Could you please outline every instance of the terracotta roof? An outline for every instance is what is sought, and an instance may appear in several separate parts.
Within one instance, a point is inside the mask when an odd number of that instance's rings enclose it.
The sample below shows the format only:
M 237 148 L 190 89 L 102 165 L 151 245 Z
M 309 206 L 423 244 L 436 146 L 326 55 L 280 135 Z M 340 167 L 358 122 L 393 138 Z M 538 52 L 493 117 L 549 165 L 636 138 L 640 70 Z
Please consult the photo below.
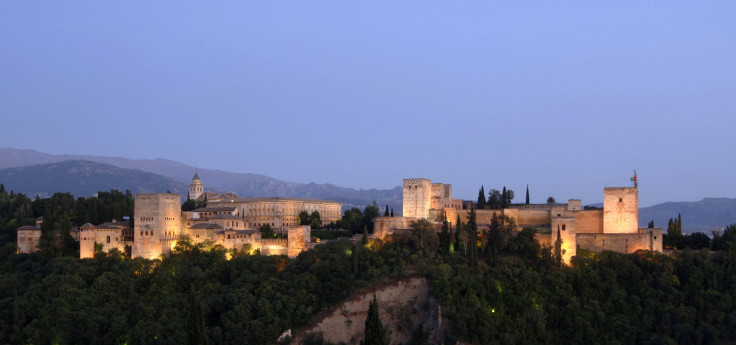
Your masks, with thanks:
M 247 234 L 252 235 L 258 233 L 258 231 L 256 230 L 238 230 L 229 229 L 225 230 L 220 230 L 215 233 L 218 234 L 233 233 L 238 234 Z
M 218 212 L 235 211 L 236 207 L 232 206 L 233 207 L 205 207 L 196 209 L 191 212 Z
M 194 225 L 189 229 L 222 229 L 224 228 L 219 225 L 211 223 L 203 223 Z
M 210 219 L 238 219 L 238 220 L 242 218 L 240 218 L 234 215 L 216 215 L 208 217 Z
M 81 229 L 91 229 L 96 228 L 96 226 L 90 223 L 86 223 L 79 228 Z
M 39 229 L 34 226 L 29 225 L 25 225 L 20 227 L 16 229 L 19 230 L 39 230 L 40 232 L 40 229 Z

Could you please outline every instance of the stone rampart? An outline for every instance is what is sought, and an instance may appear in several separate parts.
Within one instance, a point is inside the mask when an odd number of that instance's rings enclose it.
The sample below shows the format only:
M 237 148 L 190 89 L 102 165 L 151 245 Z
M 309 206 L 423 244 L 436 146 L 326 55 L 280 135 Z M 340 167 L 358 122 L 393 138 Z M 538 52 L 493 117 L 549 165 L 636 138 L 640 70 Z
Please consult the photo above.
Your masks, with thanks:
M 638 230 L 642 232 L 623 234 L 608 233 L 590 234 L 578 234 L 577 239 L 578 248 L 598 252 L 605 250 L 610 250 L 623 253 L 632 253 L 641 249 L 662 252 L 662 229 L 657 228 L 653 229 L 645 229 L 647 228 Z

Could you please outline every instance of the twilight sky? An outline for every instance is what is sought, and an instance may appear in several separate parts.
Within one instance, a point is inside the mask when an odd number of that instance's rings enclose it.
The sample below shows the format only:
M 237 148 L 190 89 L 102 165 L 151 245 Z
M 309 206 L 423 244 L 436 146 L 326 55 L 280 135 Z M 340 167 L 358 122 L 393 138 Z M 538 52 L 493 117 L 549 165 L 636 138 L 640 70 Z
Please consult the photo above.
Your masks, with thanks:
M 521 201 L 528 183 L 532 202 L 578 198 L 585 204 L 602 201 L 603 186 L 627 186 L 635 168 L 639 174 L 641 207 L 667 201 L 692 201 L 707 197 L 736 197 L 736 2 L 730 1 L 421 1 L 227 1 L 202 3 L 190 1 L 0 1 L 0 147 L 31 149 L 54 154 L 85 154 L 143 159 L 166 158 L 210 169 L 258 173 L 293 182 L 331 183 L 346 187 L 387 189 L 399 185 L 404 177 L 422 177 L 453 184 L 455 196 L 475 200 L 479 188 L 513 188 Z

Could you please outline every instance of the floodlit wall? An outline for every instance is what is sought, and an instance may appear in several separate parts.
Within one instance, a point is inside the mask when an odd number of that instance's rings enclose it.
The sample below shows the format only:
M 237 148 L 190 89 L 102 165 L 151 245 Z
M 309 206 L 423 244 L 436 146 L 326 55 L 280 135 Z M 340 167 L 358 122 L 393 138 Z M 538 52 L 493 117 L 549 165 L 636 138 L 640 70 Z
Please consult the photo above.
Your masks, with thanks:
M 559 236 L 562 241 L 561 248 L 563 252 L 562 256 L 563 262 L 569 264 L 572 257 L 576 255 L 577 242 L 576 233 L 576 219 L 572 216 L 566 216 L 556 216 L 551 218 L 551 227 L 552 231 L 550 235 L 550 241 L 554 246 L 559 234 Z
M 109 252 L 111 249 L 116 248 L 122 253 L 124 253 L 125 245 L 122 234 L 123 229 L 82 229 L 80 232 L 80 258 L 90 258 L 94 257 L 94 248 L 95 244 L 102 245 L 102 252 Z
M 432 185 L 431 181 L 428 179 L 418 178 L 420 179 L 403 179 L 403 211 L 402 213 L 404 217 L 429 218 L 429 210 L 431 205 Z
M 599 252 L 605 250 L 609 250 L 624 253 L 632 253 L 641 249 L 662 252 L 662 229 L 658 228 L 650 229 L 645 228 L 637 230 L 640 232 L 629 234 L 613 234 L 609 233 L 593 234 L 578 234 L 577 240 L 578 248 Z
M 181 226 L 180 218 L 181 200 L 179 194 L 161 193 L 144 193 L 135 195 L 134 221 L 134 242 L 132 248 L 132 258 L 141 257 L 153 260 L 163 254 L 168 255 L 175 244 L 175 240 L 179 237 Z
M 603 233 L 638 233 L 638 188 L 634 187 L 606 187 L 604 190 Z
M 581 210 L 583 211 L 567 212 L 574 216 L 576 220 L 576 230 L 578 234 L 583 233 L 603 233 L 603 210 Z

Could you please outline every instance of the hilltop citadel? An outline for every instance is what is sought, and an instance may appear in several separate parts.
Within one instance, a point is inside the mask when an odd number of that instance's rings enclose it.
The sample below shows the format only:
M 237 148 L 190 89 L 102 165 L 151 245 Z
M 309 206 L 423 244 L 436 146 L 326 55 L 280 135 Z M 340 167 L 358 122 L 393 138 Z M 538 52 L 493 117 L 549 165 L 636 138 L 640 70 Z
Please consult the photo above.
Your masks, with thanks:
M 299 225 L 299 212 L 318 212 L 324 222 L 337 222 L 342 214 L 341 203 L 324 200 L 273 197 L 269 198 L 243 198 L 233 193 L 216 194 L 206 190 L 199 176 L 196 172 L 189 186 L 189 197 L 199 201 L 207 201 L 206 206 L 190 211 L 181 211 L 181 200 L 179 194 L 161 193 L 135 194 L 135 207 L 132 222 L 107 222 L 99 225 L 85 224 L 72 233 L 80 245 L 80 258 L 91 258 L 97 250 L 106 251 L 116 248 L 122 251 L 130 245 L 132 257 L 153 259 L 170 253 L 179 238 L 186 235 L 194 243 L 209 242 L 229 249 L 240 250 L 246 245 L 267 255 L 281 254 L 293 257 L 312 246 L 310 226 Z M 566 263 L 581 249 L 598 252 L 606 249 L 629 254 L 640 249 L 662 252 L 662 228 L 638 228 L 638 184 L 631 187 L 605 187 L 603 209 L 582 209 L 580 200 L 570 199 L 567 203 L 516 205 L 494 210 L 480 209 L 474 210 L 480 230 L 489 228 L 493 217 L 506 216 L 515 224 L 514 232 L 527 228 L 536 228 L 535 239 L 542 245 L 552 246 L 558 238 L 562 241 L 563 259 Z M 377 217 L 374 222 L 374 238 L 384 238 L 390 234 L 411 229 L 411 223 L 421 219 L 428 219 L 438 231 L 444 221 L 465 220 L 474 206 L 472 202 L 453 198 L 451 184 L 435 183 L 426 178 L 403 179 L 403 217 Z M 35 226 L 24 226 L 17 229 L 17 250 L 22 253 L 34 252 L 40 236 L 40 225 L 43 220 L 38 219 Z M 287 238 L 263 238 L 257 229 L 267 224 L 279 232 L 287 234 Z

